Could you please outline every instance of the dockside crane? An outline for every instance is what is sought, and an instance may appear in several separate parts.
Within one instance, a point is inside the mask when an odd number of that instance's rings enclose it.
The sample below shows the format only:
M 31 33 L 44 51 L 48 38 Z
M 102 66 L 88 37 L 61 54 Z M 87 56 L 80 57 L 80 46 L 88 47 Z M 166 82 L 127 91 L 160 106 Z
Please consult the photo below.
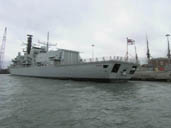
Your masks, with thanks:
M 150 62 L 151 56 L 149 46 L 148 36 L 146 34 L 146 38 L 147 48 L 147 53 L 146 53 L 148 61 L 148 65 Z
M 4 67 L 4 63 L 5 49 L 6 41 L 7 31 L 7 27 L 5 27 L 4 34 L 3 35 L 2 44 L 0 46 L 0 69 L 1 71 Z
M 167 57 L 168 55 L 168 63 L 171 64 L 171 58 L 170 45 L 169 38 L 171 35 L 169 34 L 164 35 L 167 37 L 168 47 L 168 52 Z

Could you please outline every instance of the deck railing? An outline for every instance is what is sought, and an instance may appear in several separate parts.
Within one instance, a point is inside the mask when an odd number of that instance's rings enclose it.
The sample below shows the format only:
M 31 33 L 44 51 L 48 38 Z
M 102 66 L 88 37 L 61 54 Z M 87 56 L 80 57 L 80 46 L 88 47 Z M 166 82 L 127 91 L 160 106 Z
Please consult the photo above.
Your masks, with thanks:
M 131 58 L 127 59 L 126 57 L 114 56 L 112 57 L 111 55 L 110 57 L 106 57 L 94 58 L 82 59 L 82 61 L 80 62 L 85 63 L 97 62 L 110 61 L 115 61 L 128 62 L 136 63 L 136 60 L 133 58 Z

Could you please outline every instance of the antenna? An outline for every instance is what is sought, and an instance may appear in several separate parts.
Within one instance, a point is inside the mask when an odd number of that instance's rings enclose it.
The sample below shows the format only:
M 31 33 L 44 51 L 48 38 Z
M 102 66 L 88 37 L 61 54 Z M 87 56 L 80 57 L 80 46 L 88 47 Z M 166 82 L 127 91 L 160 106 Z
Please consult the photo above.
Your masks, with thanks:
M 47 41 L 39 41 L 38 39 L 38 43 L 43 45 L 46 46 L 47 52 L 48 52 L 50 46 L 57 46 L 57 44 L 50 44 L 49 39 L 49 35 L 50 35 L 48 31 L 47 36 Z
M 0 47 L 0 70 L 3 69 L 3 68 L 4 64 L 3 66 L 4 62 L 5 48 L 6 42 L 7 28 L 6 26 L 4 32 L 3 36 L 2 43 Z
M 138 64 L 139 63 L 138 56 L 137 52 L 136 45 L 134 45 L 135 51 L 135 55 L 136 63 Z
M 47 34 L 47 52 L 49 48 L 49 31 Z

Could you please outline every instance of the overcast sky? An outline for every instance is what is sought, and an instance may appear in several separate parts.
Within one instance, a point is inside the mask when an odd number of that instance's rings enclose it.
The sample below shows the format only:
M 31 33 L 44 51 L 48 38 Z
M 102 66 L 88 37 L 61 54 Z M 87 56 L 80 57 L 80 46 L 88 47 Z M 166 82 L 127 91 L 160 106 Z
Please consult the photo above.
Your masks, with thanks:
M 23 49 L 22 42 L 26 42 L 26 34 L 34 34 L 33 38 L 34 42 L 41 41 L 46 41 L 46 37 L 48 30 L 50 33 L 50 42 L 54 43 L 58 43 L 58 47 L 80 51 L 82 57 L 88 58 L 91 57 L 92 51 L 91 45 L 95 44 L 94 51 L 96 57 L 109 56 L 125 56 L 126 50 L 126 37 L 136 40 L 137 49 L 139 57 L 146 57 L 146 32 L 149 39 L 151 53 L 153 57 L 166 56 L 167 52 L 167 44 L 165 34 L 171 33 L 171 0 L 0 0 L 0 36 L 2 41 L 2 36 L 5 26 L 8 26 L 8 31 L 6 49 L 6 60 L 9 60 L 17 55 L 17 53 Z M 134 56 L 134 47 L 130 45 L 130 55 Z

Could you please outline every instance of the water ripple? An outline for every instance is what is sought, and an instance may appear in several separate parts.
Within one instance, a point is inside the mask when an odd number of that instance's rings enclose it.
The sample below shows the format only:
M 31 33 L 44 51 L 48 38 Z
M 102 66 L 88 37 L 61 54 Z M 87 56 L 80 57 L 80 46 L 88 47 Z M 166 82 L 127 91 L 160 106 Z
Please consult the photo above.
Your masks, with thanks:
M 0 75 L 0 128 L 58 128 L 106 128 L 121 128 L 125 127 L 130 128 L 159 128 L 163 127 L 166 128 L 170 128 L 171 124 L 171 84 L 162 82 L 140 82 L 116 83 L 106 83 L 84 82 L 65 80 L 67 81 L 23 77 L 19 77 L 7 75 Z

